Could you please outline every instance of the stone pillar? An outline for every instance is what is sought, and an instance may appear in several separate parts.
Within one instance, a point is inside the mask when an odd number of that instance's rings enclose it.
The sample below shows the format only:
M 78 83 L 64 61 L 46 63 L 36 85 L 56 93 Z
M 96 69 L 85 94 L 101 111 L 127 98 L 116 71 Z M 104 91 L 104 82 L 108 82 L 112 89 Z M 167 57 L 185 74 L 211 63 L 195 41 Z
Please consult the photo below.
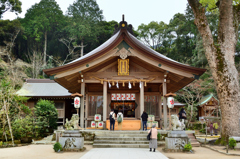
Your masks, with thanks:
M 80 111 L 81 109 L 80 114 L 81 112 L 80 117 L 80 127 L 83 128 L 84 128 L 84 104 L 85 90 L 85 79 L 83 79 L 83 82 L 81 84 L 81 93 L 83 96 L 81 98 L 81 102 Z
M 107 113 L 107 83 L 105 80 L 103 83 L 103 121 L 105 124 L 105 128 L 106 126 L 106 119 L 107 115 L 106 117 Z
M 161 94 L 157 97 L 159 98 L 158 102 L 159 100 L 158 107 L 159 105 L 159 109 L 160 113 L 159 111 L 160 120 L 159 127 L 162 128 L 162 98 Z
M 165 94 L 167 94 L 167 86 L 166 79 L 164 79 L 163 85 L 163 108 L 164 122 L 164 127 L 165 131 L 167 128 L 167 99 L 168 98 L 164 97 Z
M 140 95 L 140 118 L 141 120 L 141 116 L 144 110 L 144 86 L 143 82 L 141 82 Z

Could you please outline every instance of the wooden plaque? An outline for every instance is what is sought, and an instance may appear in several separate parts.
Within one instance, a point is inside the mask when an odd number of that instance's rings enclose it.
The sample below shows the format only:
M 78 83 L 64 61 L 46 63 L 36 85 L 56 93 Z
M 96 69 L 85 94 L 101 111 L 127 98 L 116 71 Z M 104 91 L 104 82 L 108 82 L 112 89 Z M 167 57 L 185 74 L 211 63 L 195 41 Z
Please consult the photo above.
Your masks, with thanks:
M 118 75 L 129 75 L 129 59 L 118 59 Z

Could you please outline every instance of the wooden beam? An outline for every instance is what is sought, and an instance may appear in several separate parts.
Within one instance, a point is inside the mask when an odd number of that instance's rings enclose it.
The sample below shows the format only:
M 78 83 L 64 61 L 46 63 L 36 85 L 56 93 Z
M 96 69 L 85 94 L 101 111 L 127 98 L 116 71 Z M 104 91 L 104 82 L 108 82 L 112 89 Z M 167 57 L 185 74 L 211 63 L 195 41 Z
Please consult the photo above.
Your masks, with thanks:
M 117 51 L 114 50 L 109 51 L 111 52 L 106 52 L 105 55 L 102 56 L 97 59 L 94 60 L 88 63 L 84 63 L 84 64 L 74 68 L 68 70 L 60 73 L 53 77 L 55 78 L 59 78 L 63 77 L 79 72 L 79 71 L 83 71 L 83 70 L 91 68 L 95 66 L 108 59 L 110 59 L 115 58 L 111 55 L 113 54 Z
M 117 64 L 119 62 L 116 61 L 107 66 L 97 71 L 98 72 L 102 72 L 111 67 Z
M 159 62 L 154 59 L 152 59 L 140 53 L 135 50 L 131 50 L 132 53 L 136 55 L 134 56 L 136 56 L 142 60 L 148 63 L 149 64 L 150 64 L 156 68 L 161 68 L 162 69 L 167 71 L 172 72 L 176 74 L 184 76 L 190 78 L 194 78 L 194 77 L 193 73 L 183 71 L 175 67 L 172 67 L 163 63 L 160 64 Z M 159 63 L 161 66 L 159 67 Z

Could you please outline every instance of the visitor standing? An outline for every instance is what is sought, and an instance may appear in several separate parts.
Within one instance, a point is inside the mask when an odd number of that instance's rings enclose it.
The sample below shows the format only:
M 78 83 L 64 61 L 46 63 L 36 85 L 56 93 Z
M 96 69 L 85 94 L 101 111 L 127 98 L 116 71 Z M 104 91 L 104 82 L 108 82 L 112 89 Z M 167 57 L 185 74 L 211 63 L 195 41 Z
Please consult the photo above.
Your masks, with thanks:
M 156 128 L 156 125 L 151 126 L 153 127 L 148 131 L 149 134 L 151 130 L 151 138 L 150 136 L 151 139 L 149 141 L 149 146 L 151 152 L 153 148 L 153 152 L 155 152 L 155 150 L 157 147 L 157 136 L 158 132 Z
M 184 119 L 186 119 L 187 118 L 185 109 L 183 108 L 182 108 L 179 113 L 178 116 L 179 114 L 179 120 Z
M 122 111 L 119 111 L 117 115 L 118 126 L 118 130 L 122 130 L 123 116 Z
M 113 130 L 114 132 L 115 118 L 115 114 L 113 109 L 112 109 L 109 115 L 110 123 L 110 131 Z
M 143 126 L 143 130 L 144 132 L 144 128 L 145 126 L 147 131 L 147 125 L 148 115 L 145 110 L 144 110 L 142 115 L 141 115 Z
M 218 133 L 218 129 L 219 127 L 217 122 L 216 122 L 214 123 L 213 124 L 213 129 L 216 136 Z
M 212 137 L 213 135 L 213 123 L 211 123 L 209 127 L 210 127 L 210 133 Z

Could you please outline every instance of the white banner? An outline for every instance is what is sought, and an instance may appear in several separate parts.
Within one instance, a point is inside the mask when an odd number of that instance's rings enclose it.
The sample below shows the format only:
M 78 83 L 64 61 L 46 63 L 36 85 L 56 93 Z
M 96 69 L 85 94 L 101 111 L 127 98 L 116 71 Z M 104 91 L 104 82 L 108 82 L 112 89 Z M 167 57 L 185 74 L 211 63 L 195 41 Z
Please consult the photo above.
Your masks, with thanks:
M 117 94 L 117 100 L 121 100 L 121 94 Z
M 121 98 L 122 100 L 126 100 L 126 95 L 125 94 L 121 94 Z
M 116 94 L 112 94 L 111 100 L 115 101 L 116 99 Z
M 135 94 L 131 94 L 131 100 L 135 100 Z
M 126 100 L 131 100 L 131 94 L 126 94 Z

